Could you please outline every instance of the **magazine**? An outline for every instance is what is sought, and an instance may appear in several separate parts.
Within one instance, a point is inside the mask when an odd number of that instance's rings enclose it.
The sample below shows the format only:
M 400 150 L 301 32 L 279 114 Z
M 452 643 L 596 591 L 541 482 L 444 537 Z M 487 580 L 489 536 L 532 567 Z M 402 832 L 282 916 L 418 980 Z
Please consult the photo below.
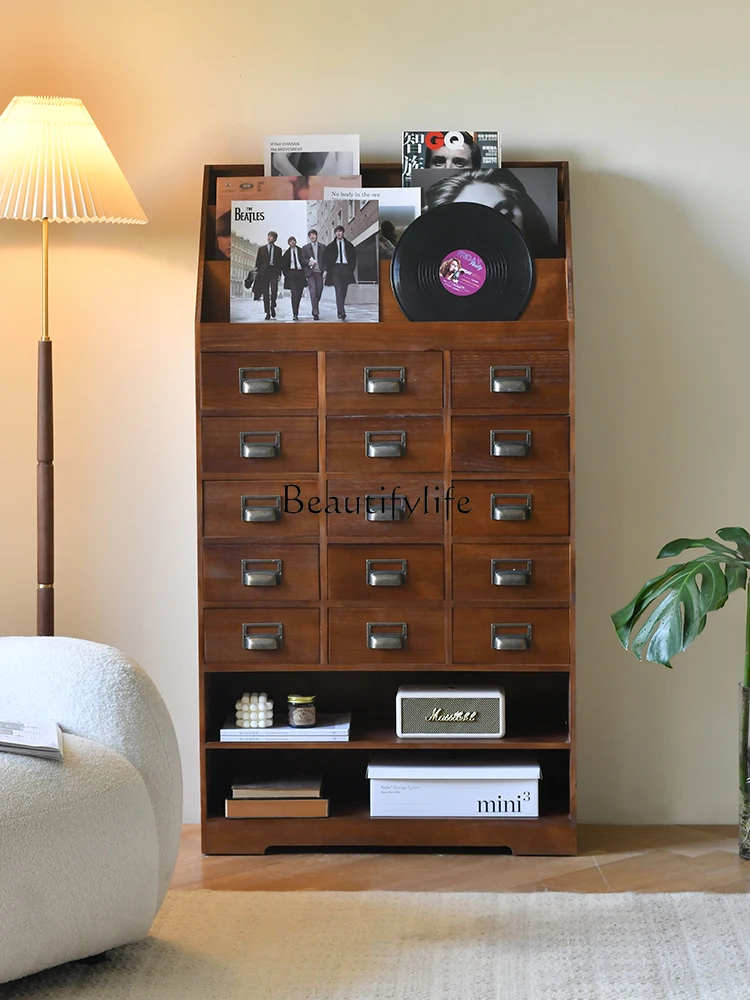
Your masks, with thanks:
M 405 188 L 411 186 L 411 174 L 416 169 L 437 168 L 450 169 L 476 169 L 497 167 L 501 165 L 501 133 L 494 131 L 479 131 L 440 130 L 436 131 L 403 131 L 402 136 L 402 183 Z
M 220 742 L 275 742 L 279 741 L 302 742 L 332 742 L 349 740 L 351 721 L 351 713 L 342 713 L 338 714 L 318 714 L 316 726 L 307 728 L 289 726 L 285 717 L 280 718 L 281 724 L 274 724 L 271 728 L 259 729 L 246 729 L 237 727 L 234 715 L 230 715 L 220 730 Z
M 357 174 L 343 177 L 327 176 L 217 177 L 216 196 L 216 259 L 230 259 L 231 222 L 230 218 L 231 202 L 235 200 L 323 200 L 326 185 L 335 185 L 342 189 L 361 187 L 361 176 Z
M 15 721 L 0 721 L 0 752 L 7 752 L 23 754 L 58 760 L 63 760 L 63 749 L 62 732 L 57 724 L 46 721 L 27 722 Z
M 235 200 L 231 204 L 230 322 L 252 323 L 266 320 L 288 322 L 338 321 L 377 322 L 379 318 L 378 261 L 379 214 L 377 201 L 356 198 L 345 201 L 263 201 Z
M 558 257 L 564 255 L 558 246 L 558 179 L 557 168 L 553 166 L 534 166 L 530 167 L 498 168 L 472 172 L 470 176 L 463 170 L 419 169 L 412 172 L 412 187 L 421 189 L 423 211 L 454 202 L 475 202 L 496 209 L 510 218 L 522 232 L 534 257 Z
M 264 144 L 264 171 L 268 176 L 289 175 L 317 175 L 342 176 L 360 173 L 360 135 L 347 135 L 284 135 L 266 136 Z
M 380 260 L 392 260 L 395 247 L 405 228 L 421 213 L 421 193 L 418 189 L 406 188 L 367 188 L 356 191 L 356 198 L 378 201 L 380 229 L 378 240 Z M 324 198 L 333 200 L 344 199 L 352 196 L 342 187 L 325 186 Z

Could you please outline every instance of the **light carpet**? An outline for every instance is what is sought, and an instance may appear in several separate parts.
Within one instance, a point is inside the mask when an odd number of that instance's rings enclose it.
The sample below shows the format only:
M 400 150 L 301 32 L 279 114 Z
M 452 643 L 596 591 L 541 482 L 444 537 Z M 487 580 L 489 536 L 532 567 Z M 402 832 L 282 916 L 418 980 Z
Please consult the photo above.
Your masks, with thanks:
M 742 1000 L 750 997 L 750 896 L 689 893 L 661 895 L 540 893 L 529 894 L 356 892 L 240 892 L 184 891 L 170 893 L 147 941 L 118 949 L 103 966 L 71 964 L 0 987 L 2 1000 L 269 1000 Z

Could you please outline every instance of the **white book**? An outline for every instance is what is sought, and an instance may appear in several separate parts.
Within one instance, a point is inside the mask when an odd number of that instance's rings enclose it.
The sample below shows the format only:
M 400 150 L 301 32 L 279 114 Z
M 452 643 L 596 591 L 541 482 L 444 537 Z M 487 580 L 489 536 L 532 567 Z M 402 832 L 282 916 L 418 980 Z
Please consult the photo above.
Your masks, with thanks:
M 318 723 L 315 727 L 303 728 L 275 724 L 271 727 L 262 729 L 245 729 L 232 724 L 234 720 L 231 716 L 220 732 L 220 741 L 237 742 L 271 741 L 312 742 L 348 741 L 349 735 L 351 712 L 337 715 L 318 715 Z
M 63 749 L 62 732 L 57 724 L 49 721 L 22 722 L 18 721 L 0 721 L 0 752 L 7 752 L 23 754 L 58 760 L 63 760 Z

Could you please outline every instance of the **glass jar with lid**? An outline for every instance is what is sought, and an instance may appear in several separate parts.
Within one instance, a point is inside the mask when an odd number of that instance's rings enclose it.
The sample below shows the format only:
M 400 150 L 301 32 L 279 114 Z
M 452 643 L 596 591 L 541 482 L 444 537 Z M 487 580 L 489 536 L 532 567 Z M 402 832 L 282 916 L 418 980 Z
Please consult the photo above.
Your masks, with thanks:
M 288 703 L 288 712 L 289 726 L 296 728 L 307 728 L 314 727 L 316 723 L 316 718 L 315 695 L 307 695 L 289 694 L 287 699 Z

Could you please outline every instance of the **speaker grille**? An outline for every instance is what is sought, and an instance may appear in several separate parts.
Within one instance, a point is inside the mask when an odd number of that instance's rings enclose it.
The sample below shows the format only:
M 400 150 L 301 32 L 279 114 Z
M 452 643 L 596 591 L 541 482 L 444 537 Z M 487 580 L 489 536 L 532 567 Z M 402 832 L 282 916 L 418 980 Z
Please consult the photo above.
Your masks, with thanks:
M 469 698 L 465 697 L 435 698 L 408 697 L 401 700 L 401 727 L 403 733 L 419 733 L 441 735 L 458 735 L 484 733 L 492 735 L 500 733 L 500 717 L 499 702 L 497 698 Z M 468 713 L 477 712 L 474 722 L 428 721 L 436 708 L 441 716 L 450 715 L 456 712 Z

